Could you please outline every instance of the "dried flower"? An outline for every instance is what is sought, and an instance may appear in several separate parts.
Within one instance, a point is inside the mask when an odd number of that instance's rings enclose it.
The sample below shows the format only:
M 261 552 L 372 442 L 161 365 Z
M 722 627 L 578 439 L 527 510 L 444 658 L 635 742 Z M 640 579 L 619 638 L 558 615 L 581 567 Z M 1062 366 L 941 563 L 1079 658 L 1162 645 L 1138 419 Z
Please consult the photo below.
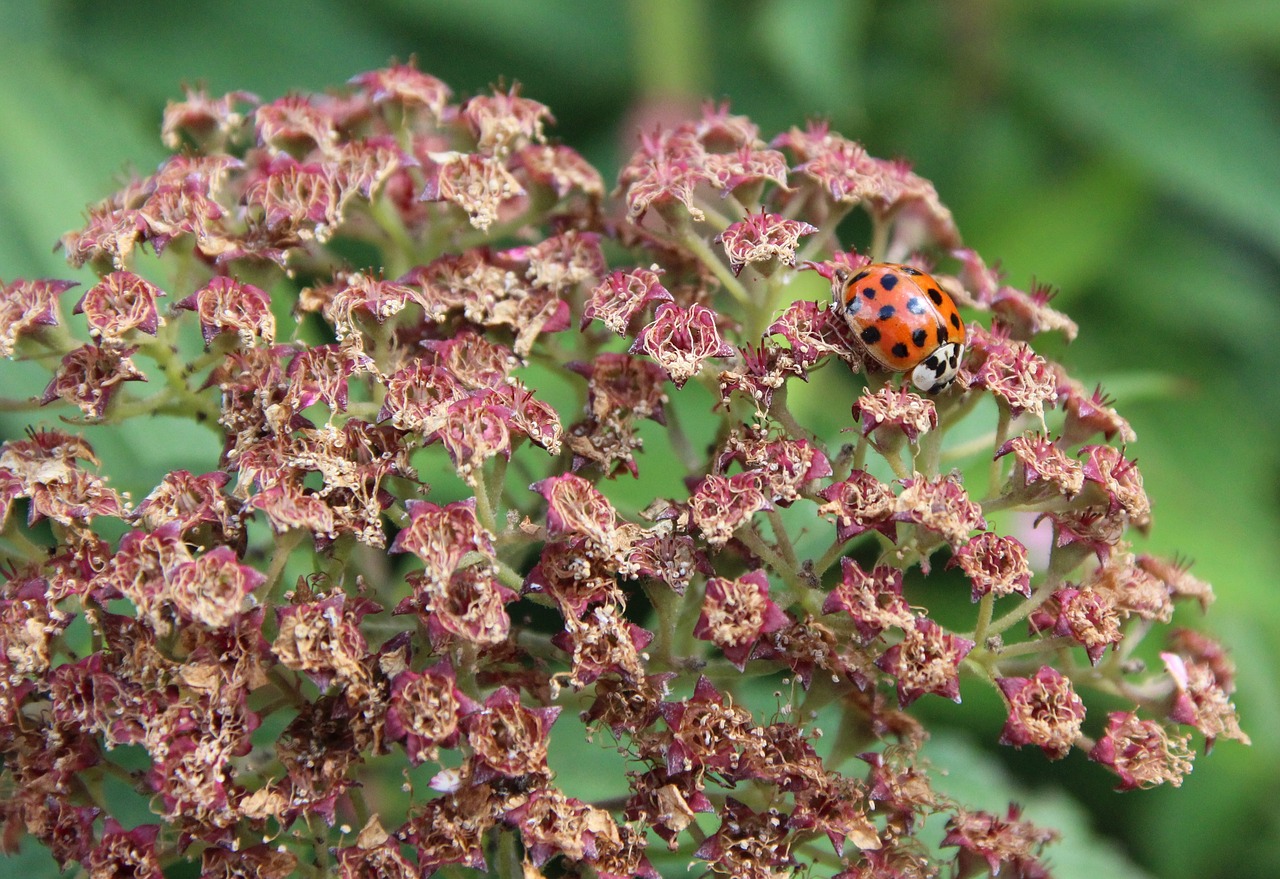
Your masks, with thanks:
M 713 641 L 733 664 L 742 670 L 754 646 L 761 637 L 784 627 L 789 620 L 776 603 L 770 600 L 768 578 L 764 571 L 756 570 L 736 579 L 712 578 L 708 581 L 702 611 L 693 630 L 694 637 Z
M 819 229 L 810 224 L 767 213 L 762 210 L 758 215 L 750 215 L 746 219 L 730 225 L 719 237 L 731 267 L 736 275 L 748 264 L 756 265 L 762 274 L 772 274 L 771 262 L 794 267 L 796 250 L 800 236 L 815 234 Z
M 1019 291 L 967 248 L 933 185 L 903 161 L 879 159 L 819 121 L 764 142 L 756 123 L 722 103 L 644 135 L 609 198 L 598 170 L 553 138 L 551 109 L 511 85 L 458 101 L 448 86 L 409 63 L 359 75 L 338 91 L 271 98 L 190 90 L 166 109 L 161 137 L 176 153 L 95 206 L 61 242 L 70 265 L 92 273 L 68 326 L 60 302 L 74 282 L 44 279 L 0 284 L 0 354 L 46 376 L 43 396 L 5 406 L 33 421 L 0 446 L 0 786 L 7 843 L 26 833 L 46 846 L 61 868 L 105 876 L 192 872 L 210 876 L 422 876 L 464 868 L 511 873 L 657 879 L 650 840 L 719 875 L 774 878 L 814 862 L 841 879 L 978 874 L 1044 877 L 1049 833 L 1008 812 L 977 812 L 933 789 L 920 748 L 947 708 L 916 717 L 915 700 L 995 689 L 1009 709 L 1000 741 L 1060 759 L 1078 745 L 1125 789 L 1178 784 L 1191 767 L 1192 738 L 1248 740 L 1231 700 L 1238 673 L 1226 645 L 1170 622 L 1180 599 L 1208 608 L 1214 593 L 1181 563 L 1135 554 L 1131 533 L 1148 528 L 1152 513 L 1124 418 L 1038 350 L 1043 333 L 1076 334 L 1043 284 Z M 965 312 L 988 313 L 988 328 L 968 320 L 968 355 L 952 392 L 929 401 L 862 369 L 865 348 L 828 304 L 797 295 L 811 270 L 834 286 L 884 258 L 929 268 Z M 159 414 L 215 435 L 211 446 L 167 427 L 163 473 L 127 470 L 118 425 Z M 823 435 L 798 391 L 824 367 L 822 381 L 854 382 L 852 415 Z M 138 825 L 102 778 L 121 769 L 121 745 L 157 823 Z M 840 734 L 825 744 L 811 708 L 836 706 Z M 1163 667 L 1143 667 L 1147 634 L 1164 634 Z M 1083 729 L 1100 693 L 1111 712 L 1103 729 Z M 575 798 L 584 772 L 591 773 L 592 803 Z M 143 479 L 140 504 L 114 489 Z M 556 722 L 572 696 L 581 722 Z M 842 241 L 870 220 L 872 241 Z M 103 433 L 102 461 L 81 433 Z M 406 796 L 383 796 L 393 775 Z
M 630 353 L 646 353 L 663 367 L 675 385 L 680 388 L 700 371 L 705 360 L 714 357 L 729 357 L 735 352 L 732 346 L 723 341 L 715 322 L 715 316 L 709 309 L 696 304 L 687 309 L 671 303 L 664 303 L 657 308 L 654 321 L 640 331 Z
M 1051 760 L 1064 758 L 1079 737 L 1085 714 L 1083 702 L 1074 692 L 1070 680 L 1052 667 L 1043 666 L 1030 678 L 999 678 L 996 682 L 1008 702 L 1009 715 L 999 742 L 1021 748 L 1025 745 L 1037 745 Z
M 1176 736 L 1155 721 L 1139 719 L 1133 712 L 1116 712 L 1109 713 L 1106 731 L 1089 753 L 1089 758 L 1105 766 L 1120 777 L 1119 790 L 1152 787 L 1166 782 L 1175 787 L 1181 786 L 1183 777 L 1191 771 L 1194 752 L 1188 747 L 1189 735 Z
M 956 702 L 960 701 L 958 669 L 960 663 L 976 645 L 971 641 L 945 632 L 931 619 L 917 617 L 903 629 L 903 640 L 887 649 L 876 661 L 877 667 L 896 678 L 899 703 L 904 708 L 926 693 L 932 693 Z

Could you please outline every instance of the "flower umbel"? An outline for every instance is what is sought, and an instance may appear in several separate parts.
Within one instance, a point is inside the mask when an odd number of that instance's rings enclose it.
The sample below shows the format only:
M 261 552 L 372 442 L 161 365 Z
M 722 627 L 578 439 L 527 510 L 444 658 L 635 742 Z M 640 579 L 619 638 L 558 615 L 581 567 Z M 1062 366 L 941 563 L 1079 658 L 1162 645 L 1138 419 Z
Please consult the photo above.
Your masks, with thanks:
M 912 704 L 934 695 L 933 719 L 986 687 L 1008 709 L 1000 741 L 1059 759 L 1080 748 L 1125 790 L 1180 783 L 1192 766 L 1192 738 L 1248 740 L 1231 701 L 1237 671 L 1223 646 L 1191 628 L 1167 630 L 1180 602 L 1207 609 L 1214 593 L 1181 564 L 1136 553 L 1129 536 L 1154 522 L 1129 427 L 1100 389 L 1091 393 L 1037 349 L 1042 334 L 1088 334 L 1049 304 L 1048 287 L 1012 288 L 960 241 L 953 217 L 927 179 L 816 122 L 764 142 L 754 122 L 719 104 L 684 124 L 644 132 L 612 195 L 584 157 L 553 137 L 551 109 L 512 86 L 462 98 L 410 63 L 359 75 L 338 92 L 272 99 L 192 90 L 166 109 L 161 137 L 175 155 L 98 204 L 62 244 L 81 280 L 34 279 L 0 284 L 0 355 L 46 374 L 37 400 L 4 399 L 6 417 L 33 416 L 0 447 L 0 816 L 7 851 L 24 832 L 44 844 L 62 868 L 109 876 L 201 871 L 208 875 L 425 876 L 464 867 L 506 877 L 676 875 L 697 861 L 713 874 L 770 879 L 799 870 L 834 876 L 1047 875 L 1042 850 L 1054 835 L 1008 812 L 971 810 L 936 789 L 920 750 L 929 730 Z M 966 316 L 953 315 L 954 382 L 923 398 L 866 352 L 867 339 L 830 307 L 830 283 L 887 260 L 931 271 Z M 137 482 L 118 462 L 121 436 L 171 442 L 147 417 L 183 420 L 214 443 L 172 442 L 156 460 L 181 462 L 133 499 L 114 487 Z M 868 213 L 871 241 L 843 241 L 850 211 Z M 1139 642 L 1163 630 L 1161 666 L 1144 667 Z M 942 814 L 946 837 L 920 830 Z

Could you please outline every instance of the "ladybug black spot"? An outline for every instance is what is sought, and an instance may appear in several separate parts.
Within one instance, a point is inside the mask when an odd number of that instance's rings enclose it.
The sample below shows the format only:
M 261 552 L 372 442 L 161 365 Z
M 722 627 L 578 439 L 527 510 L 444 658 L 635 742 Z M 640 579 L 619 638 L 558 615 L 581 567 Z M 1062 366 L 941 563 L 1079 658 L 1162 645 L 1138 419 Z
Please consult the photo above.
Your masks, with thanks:
M 886 320 L 894 316 L 896 309 L 894 305 L 884 305 L 879 309 L 878 316 L 879 320 Z
M 903 343 L 899 342 L 894 345 L 891 350 L 895 357 L 903 358 L 908 355 L 908 347 Z
M 855 283 L 863 279 L 869 274 L 869 270 L 862 270 L 853 276 L 850 283 Z
M 950 317 L 950 322 L 953 327 L 960 330 L 961 324 L 958 314 L 953 312 Z
M 860 291 L 865 298 L 869 300 L 874 300 L 876 296 L 876 292 L 874 288 L 870 286 L 868 286 L 861 289 Z
M 943 295 L 939 289 L 935 287 L 931 287 L 926 292 L 933 303 L 937 306 L 941 306 L 944 300 Z
M 861 330 L 860 337 L 864 343 L 869 345 L 877 343 L 880 339 L 881 335 L 880 330 L 873 326 Z
M 881 277 L 880 281 L 881 287 L 886 291 L 890 291 L 896 287 L 899 279 L 895 274 L 887 272 Z
M 946 344 L 947 340 L 947 329 L 943 326 L 939 326 L 936 333 L 937 343 L 940 345 Z
M 917 348 L 923 348 L 927 341 L 927 331 L 922 328 L 918 328 L 913 331 L 911 336 L 912 342 Z
M 906 307 L 909 312 L 916 315 L 924 314 L 926 310 L 924 303 L 919 297 L 912 296 L 907 302 Z

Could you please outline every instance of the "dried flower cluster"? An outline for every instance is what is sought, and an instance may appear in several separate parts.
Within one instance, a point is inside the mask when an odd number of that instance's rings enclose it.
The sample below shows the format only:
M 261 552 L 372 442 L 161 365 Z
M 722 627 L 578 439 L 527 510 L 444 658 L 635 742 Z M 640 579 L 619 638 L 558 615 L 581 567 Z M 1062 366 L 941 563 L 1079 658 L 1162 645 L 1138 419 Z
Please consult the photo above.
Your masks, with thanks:
M 174 861 L 198 862 L 203 876 L 424 876 L 455 864 L 505 875 L 655 876 L 670 863 L 734 877 L 775 877 L 800 868 L 838 877 L 1047 876 L 1043 848 L 1055 835 L 1008 813 L 969 810 L 934 790 L 919 751 L 928 733 L 905 709 L 919 699 L 993 687 L 1008 709 L 1001 742 L 1059 759 L 1079 751 L 1130 788 L 1179 783 L 1191 767 L 1193 737 L 1245 739 L 1231 702 L 1235 672 L 1218 643 L 1169 622 L 1179 602 L 1207 606 L 1213 593 L 1179 564 L 1135 553 L 1126 536 L 1152 519 L 1125 419 L 1034 349 L 1041 333 L 1077 334 L 1043 290 L 1017 291 L 968 249 L 930 182 L 816 123 L 764 141 L 751 121 L 714 105 L 687 125 L 644 133 L 611 198 L 600 175 L 572 149 L 547 142 L 548 108 L 513 89 L 456 101 L 447 85 L 409 65 L 359 75 L 343 92 L 276 99 L 191 92 L 164 115 L 168 161 L 89 210 L 86 224 L 62 239 L 69 262 L 97 274 L 82 295 L 69 280 L 12 280 L 0 292 L 0 353 L 48 367 L 48 389 L 25 408 L 63 418 L 0 446 L 0 755 L 0 820 L 10 847 L 25 833 L 94 876 L 157 876 Z M 966 312 L 969 349 L 955 385 L 926 400 L 869 361 L 828 306 L 822 276 L 886 259 L 931 270 Z M 116 491 L 90 445 L 124 419 L 184 416 L 216 433 L 222 455 L 172 472 L 137 502 Z M 556 747 L 618 751 L 611 796 L 587 802 L 562 789 L 551 758 Z M 848 389 L 847 432 L 822 437 L 787 403 L 818 371 Z M 971 621 L 960 629 L 929 614 L 942 592 L 973 598 Z M 149 802 L 155 822 L 123 828 L 110 787 Z M 865 252 L 838 238 L 840 220 L 861 207 L 872 223 Z M 934 852 L 915 836 L 929 815 L 945 815 L 946 836 Z M 838 706 L 839 742 L 821 742 L 820 706 Z M 803 704 L 760 704 L 782 682 Z M 1161 638 L 1158 665 L 1138 646 Z

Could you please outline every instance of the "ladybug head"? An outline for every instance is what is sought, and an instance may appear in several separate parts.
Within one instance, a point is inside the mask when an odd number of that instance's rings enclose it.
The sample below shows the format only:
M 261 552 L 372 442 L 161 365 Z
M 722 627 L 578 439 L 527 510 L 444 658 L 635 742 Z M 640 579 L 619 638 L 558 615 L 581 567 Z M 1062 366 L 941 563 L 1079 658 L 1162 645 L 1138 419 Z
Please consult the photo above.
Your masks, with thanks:
M 965 352 L 965 345 L 956 343 L 948 343 L 939 347 L 911 371 L 911 380 L 914 386 L 927 394 L 936 394 L 947 388 L 955 378 Z

